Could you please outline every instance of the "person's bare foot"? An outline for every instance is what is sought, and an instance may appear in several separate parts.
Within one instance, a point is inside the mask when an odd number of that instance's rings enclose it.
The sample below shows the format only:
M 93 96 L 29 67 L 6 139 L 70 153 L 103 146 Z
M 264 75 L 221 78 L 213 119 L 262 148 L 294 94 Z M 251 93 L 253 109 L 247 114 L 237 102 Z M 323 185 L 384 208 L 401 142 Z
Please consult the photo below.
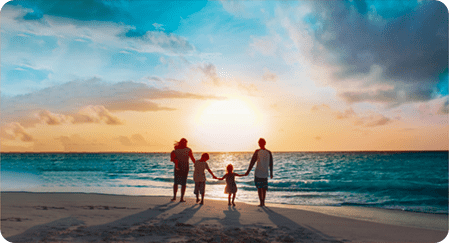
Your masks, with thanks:
M 196 203 L 200 202 L 200 199 L 197 198 L 196 201 Z
M 258 206 L 258 207 L 262 207 L 265 206 L 261 204 L 259 205 Z
M 176 198 L 172 198 L 171 201 L 176 201 Z
M 234 203 L 231 204 L 234 206 L 236 206 L 236 204 Z
M 231 203 L 228 203 L 229 206 L 231 206 Z
M 205 203 L 202 201 L 198 204 L 203 205 Z
M 187 202 L 183 199 L 182 199 L 178 202 Z

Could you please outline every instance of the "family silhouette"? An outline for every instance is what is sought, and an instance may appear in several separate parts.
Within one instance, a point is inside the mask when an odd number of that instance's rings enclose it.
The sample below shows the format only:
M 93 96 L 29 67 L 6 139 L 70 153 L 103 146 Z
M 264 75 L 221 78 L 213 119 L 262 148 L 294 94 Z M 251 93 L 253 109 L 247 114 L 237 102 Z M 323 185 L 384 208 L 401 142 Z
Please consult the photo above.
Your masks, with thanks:
M 200 160 L 196 161 L 194 157 L 191 149 L 187 147 L 188 140 L 183 137 L 180 141 L 175 143 L 174 149 L 171 153 L 171 161 L 175 164 L 174 169 L 174 175 L 173 196 L 172 201 L 176 201 L 178 188 L 178 185 L 181 185 L 181 195 L 180 202 L 185 202 L 184 198 L 186 187 L 186 183 L 189 170 L 189 157 L 194 164 L 194 173 L 193 177 L 195 184 L 194 194 L 196 195 L 196 202 L 200 204 L 204 204 L 204 198 L 206 183 L 205 169 L 211 174 L 214 179 L 226 181 L 225 193 L 228 193 L 228 205 L 232 205 L 235 206 L 235 199 L 237 191 L 237 185 L 235 181 L 235 177 L 248 176 L 255 164 L 254 183 L 257 189 L 260 203 L 258 206 L 261 207 L 265 206 L 266 193 L 268 189 L 268 174 L 270 174 L 270 178 L 273 179 L 273 159 L 271 151 L 265 148 L 266 143 L 265 139 L 260 138 L 258 142 L 260 148 L 255 151 L 251 159 L 247 170 L 245 174 L 238 174 L 233 171 L 234 168 L 232 164 L 227 165 L 226 169 L 226 173 L 223 177 L 219 178 L 216 177 L 208 165 L 209 155 L 208 153 L 203 153 Z M 199 195 L 201 195 L 201 200 L 199 199 Z

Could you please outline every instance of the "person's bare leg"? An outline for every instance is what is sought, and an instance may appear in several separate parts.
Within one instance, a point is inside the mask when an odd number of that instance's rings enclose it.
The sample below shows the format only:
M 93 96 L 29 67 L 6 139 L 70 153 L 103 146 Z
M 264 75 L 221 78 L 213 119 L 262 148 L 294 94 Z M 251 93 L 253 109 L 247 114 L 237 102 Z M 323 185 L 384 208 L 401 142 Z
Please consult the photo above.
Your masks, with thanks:
M 178 188 L 178 184 L 174 184 L 173 187 L 173 199 L 172 197 L 171 201 L 175 201 L 176 199 L 177 192 Z
M 258 205 L 259 207 L 264 206 L 263 203 L 263 197 L 262 199 L 263 195 L 262 193 L 263 193 L 261 188 L 258 188 L 258 193 L 260 204 Z
M 200 204 L 204 204 L 204 194 L 205 193 L 201 194 L 201 200 Z
M 262 191 L 262 206 L 265 206 L 265 201 L 267 189 L 263 188 Z
M 185 202 L 184 197 L 185 192 L 186 188 L 186 185 L 182 185 L 181 188 L 181 197 L 180 202 Z
M 234 206 L 236 206 L 234 202 L 235 201 L 236 193 L 233 193 L 232 204 Z
M 231 193 L 229 193 L 228 196 L 228 205 L 231 205 Z

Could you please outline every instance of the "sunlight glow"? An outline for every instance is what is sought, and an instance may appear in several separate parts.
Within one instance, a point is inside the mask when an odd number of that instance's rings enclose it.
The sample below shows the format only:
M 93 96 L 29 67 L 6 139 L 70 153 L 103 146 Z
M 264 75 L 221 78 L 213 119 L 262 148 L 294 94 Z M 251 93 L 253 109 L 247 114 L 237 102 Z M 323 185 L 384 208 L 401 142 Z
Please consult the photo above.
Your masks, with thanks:
M 194 135 L 201 145 L 203 147 L 211 151 L 244 151 L 253 146 L 256 140 L 260 135 L 262 128 L 260 121 L 260 116 L 254 107 L 247 102 L 240 99 L 231 99 L 218 101 L 208 102 L 199 110 L 195 119 L 195 133 Z

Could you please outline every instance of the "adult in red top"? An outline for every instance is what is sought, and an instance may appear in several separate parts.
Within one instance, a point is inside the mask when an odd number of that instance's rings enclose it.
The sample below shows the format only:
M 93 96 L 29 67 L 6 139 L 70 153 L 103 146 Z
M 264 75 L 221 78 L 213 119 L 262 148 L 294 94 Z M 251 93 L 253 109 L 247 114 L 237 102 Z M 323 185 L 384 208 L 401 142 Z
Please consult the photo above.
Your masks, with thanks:
M 185 192 L 186 188 L 186 182 L 189 170 L 189 157 L 194 164 L 196 159 L 194 159 L 192 150 L 187 147 L 187 141 L 184 137 L 180 141 L 175 143 L 175 150 L 171 154 L 171 160 L 175 162 L 176 160 L 178 165 L 178 169 L 175 168 L 174 173 L 174 182 L 173 191 L 174 195 L 171 200 L 175 202 L 179 183 L 181 186 L 181 195 L 180 202 L 185 202 L 184 197 Z

